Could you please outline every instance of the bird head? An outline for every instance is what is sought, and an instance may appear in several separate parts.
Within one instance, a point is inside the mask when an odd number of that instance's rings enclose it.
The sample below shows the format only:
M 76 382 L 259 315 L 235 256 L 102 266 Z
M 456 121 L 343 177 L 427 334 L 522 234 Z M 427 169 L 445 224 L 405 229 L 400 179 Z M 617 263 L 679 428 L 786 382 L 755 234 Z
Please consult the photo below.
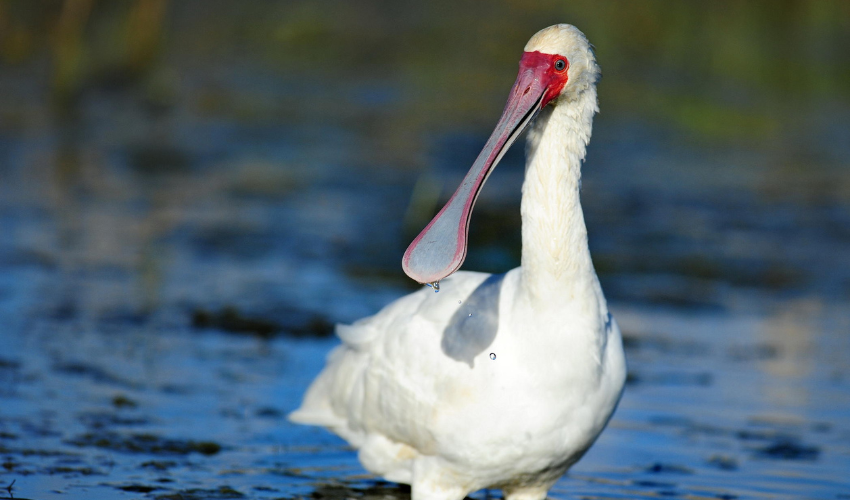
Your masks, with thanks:
M 520 70 L 515 86 L 532 84 L 536 81 L 545 94 L 541 106 L 560 101 L 575 101 L 582 92 L 594 87 L 600 76 L 600 70 L 596 63 L 592 48 L 583 33 L 570 24 L 559 24 L 544 29 L 535 34 L 525 46 L 523 56 L 520 62 Z
M 474 203 L 486 179 L 511 145 L 544 106 L 577 99 L 581 93 L 595 85 L 599 72 L 591 47 L 584 35 L 575 26 L 559 24 L 540 31 L 529 40 L 519 64 L 519 72 L 500 119 L 482 151 L 450 200 L 414 240 L 404 254 L 402 266 L 408 276 L 421 283 L 435 283 L 456 271 L 466 257 L 468 225 Z

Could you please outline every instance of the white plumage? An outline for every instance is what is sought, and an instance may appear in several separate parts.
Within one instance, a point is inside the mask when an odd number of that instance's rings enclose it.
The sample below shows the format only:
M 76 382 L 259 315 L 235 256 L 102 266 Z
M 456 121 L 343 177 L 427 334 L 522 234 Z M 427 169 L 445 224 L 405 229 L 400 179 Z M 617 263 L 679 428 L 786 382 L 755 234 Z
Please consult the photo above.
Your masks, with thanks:
M 502 488 L 508 500 L 536 500 L 544 498 L 550 486 L 590 447 L 613 413 L 622 391 L 626 372 L 619 329 L 609 312 L 591 261 L 579 198 L 580 167 L 591 132 L 592 115 L 597 111 L 596 84 L 599 69 L 584 35 L 571 25 L 555 25 L 534 35 L 524 52 L 564 56 L 570 61 L 564 88 L 539 114 L 528 139 L 528 160 L 522 198 L 522 266 L 501 276 L 461 271 L 442 281 L 439 294 L 428 287 L 395 301 L 375 315 L 336 330 L 343 343 L 331 352 L 324 370 L 311 385 L 300 408 L 290 415 L 291 421 L 327 427 L 358 448 L 363 467 L 392 481 L 411 484 L 414 500 L 459 500 L 472 491 L 487 487 Z

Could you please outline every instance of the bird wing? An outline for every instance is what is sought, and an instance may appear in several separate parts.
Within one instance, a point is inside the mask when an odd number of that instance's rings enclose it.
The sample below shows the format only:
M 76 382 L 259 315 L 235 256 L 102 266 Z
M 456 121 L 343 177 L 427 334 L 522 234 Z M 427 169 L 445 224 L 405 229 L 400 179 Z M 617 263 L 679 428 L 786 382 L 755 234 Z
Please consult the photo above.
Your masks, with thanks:
M 455 359 L 446 354 L 445 337 L 464 304 L 490 275 L 476 272 L 459 272 L 443 281 L 439 294 L 427 287 L 396 300 L 371 317 L 364 318 L 350 325 L 337 325 L 337 335 L 343 341 L 328 356 L 325 368 L 308 389 L 301 407 L 288 416 L 292 422 L 328 427 L 358 449 L 374 441 L 376 435 L 397 445 L 410 446 L 414 452 L 428 453 L 434 446 L 429 435 L 435 402 L 444 396 L 446 379 L 454 378 L 453 372 L 470 369 L 463 360 Z

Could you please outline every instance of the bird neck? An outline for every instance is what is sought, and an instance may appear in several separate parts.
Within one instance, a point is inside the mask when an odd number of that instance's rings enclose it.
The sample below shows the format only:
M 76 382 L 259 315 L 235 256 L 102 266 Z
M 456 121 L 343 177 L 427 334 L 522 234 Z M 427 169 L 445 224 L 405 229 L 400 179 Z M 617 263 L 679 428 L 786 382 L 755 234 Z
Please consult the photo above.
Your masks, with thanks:
M 561 102 L 542 110 L 528 136 L 526 172 L 522 190 L 522 288 L 532 303 L 554 304 L 566 301 L 590 299 L 607 312 L 589 252 L 587 233 L 580 201 L 581 166 L 591 134 L 593 116 L 598 109 L 595 89 L 591 87 L 570 102 Z

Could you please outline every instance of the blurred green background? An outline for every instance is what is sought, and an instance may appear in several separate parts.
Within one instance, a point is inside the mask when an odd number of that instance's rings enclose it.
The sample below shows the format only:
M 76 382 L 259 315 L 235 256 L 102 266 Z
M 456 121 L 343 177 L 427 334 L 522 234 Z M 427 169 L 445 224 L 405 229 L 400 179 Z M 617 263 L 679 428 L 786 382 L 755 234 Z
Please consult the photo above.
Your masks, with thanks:
M 850 277 L 841 263 L 850 243 L 850 127 L 850 4 L 843 1 L 642 1 L 500 2 L 192 1 L 0 1 L 0 167 L 6 267 L 35 262 L 50 267 L 48 301 L 96 317 L 116 308 L 142 317 L 164 306 L 235 303 L 271 311 L 309 308 L 334 321 L 370 311 L 374 305 L 334 312 L 331 298 L 316 304 L 307 289 L 266 294 L 317 277 L 320 287 L 353 278 L 355 287 L 386 283 L 409 288 L 397 264 L 404 247 L 452 191 L 498 117 L 524 43 L 536 30 L 559 21 L 578 25 L 594 43 L 604 76 L 600 86 L 601 110 L 586 164 L 584 197 L 596 265 L 612 298 L 724 307 L 727 284 L 847 301 Z M 486 188 L 472 228 L 473 243 L 466 268 L 500 272 L 519 264 L 518 203 L 522 156 L 516 147 Z M 301 277 L 305 262 L 320 270 Z

